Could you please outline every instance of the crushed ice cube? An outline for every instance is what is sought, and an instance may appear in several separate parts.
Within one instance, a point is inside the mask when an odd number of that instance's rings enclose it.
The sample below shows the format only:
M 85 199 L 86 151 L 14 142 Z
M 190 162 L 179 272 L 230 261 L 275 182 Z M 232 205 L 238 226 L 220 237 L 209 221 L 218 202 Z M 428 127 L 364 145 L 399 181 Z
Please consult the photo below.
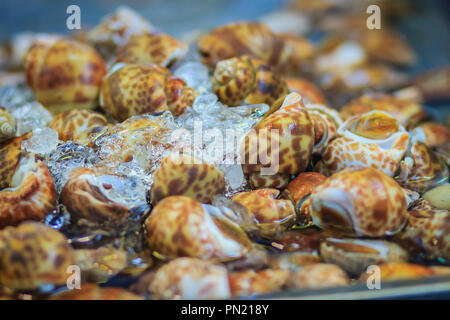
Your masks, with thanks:
M 53 117 L 49 111 L 43 107 L 40 103 L 36 102 L 32 102 L 24 104 L 18 107 L 12 108 L 12 114 L 16 120 L 17 128 L 16 135 L 20 136 L 35 129 L 44 127 L 51 121 Z
M 35 100 L 33 93 L 26 84 L 21 82 L 16 84 L 2 86 L 0 89 L 0 105 L 10 110 L 11 110 L 15 107 L 18 107 L 24 104 Z
M 239 190 L 245 186 L 246 184 L 245 176 L 244 175 L 241 164 L 237 163 L 239 164 L 226 165 L 222 165 L 217 167 L 223 172 L 228 187 L 232 190 L 229 191 L 235 191 Z
M 212 90 L 212 83 L 209 77 L 209 69 L 204 65 L 198 62 L 190 61 L 182 64 L 174 70 L 174 76 L 182 79 L 186 82 L 188 86 L 193 88 L 201 93 L 207 92 Z
M 50 154 L 54 150 L 55 150 L 57 146 L 59 141 L 58 136 L 58 132 L 48 127 L 42 128 L 35 128 L 33 131 L 33 135 L 28 139 L 22 142 L 22 150 L 28 152 L 37 154 L 43 156 Z

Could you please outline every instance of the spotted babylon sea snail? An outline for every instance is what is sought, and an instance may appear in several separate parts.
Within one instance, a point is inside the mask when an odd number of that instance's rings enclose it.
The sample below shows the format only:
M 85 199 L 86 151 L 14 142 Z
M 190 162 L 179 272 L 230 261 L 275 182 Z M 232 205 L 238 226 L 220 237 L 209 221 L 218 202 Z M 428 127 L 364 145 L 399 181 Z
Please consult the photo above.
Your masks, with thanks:
M 248 174 L 253 173 L 260 173 L 264 175 L 289 174 L 297 174 L 304 171 L 309 163 L 314 145 L 314 128 L 300 95 L 296 93 L 291 93 L 284 100 L 280 108 L 261 120 L 245 137 L 242 147 L 242 166 L 244 173 Z
M 216 207 L 202 205 L 201 203 L 189 197 L 183 196 L 169 196 L 158 202 L 154 208 L 151 215 L 145 220 L 145 226 L 147 233 L 147 240 L 150 247 L 158 253 L 172 258 L 185 256 L 199 258 L 207 260 L 213 259 L 224 260 L 236 259 L 245 255 L 249 250 L 251 244 L 245 233 L 240 227 L 229 220 L 224 219 L 219 216 L 214 214 L 216 210 L 210 210 Z
M 72 141 L 78 143 L 79 141 L 78 137 L 84 132 L 93 128 L 107 126 L 107 120 L 102 114 L 89 110 L 72 109 L 60 113 L 55 116 L 49 124 L 48 126 L 58 132 L 58 138 L 63 141 Z
M 369 168 L 348 168 L 332 175 L 322 184 L 318 186 L 311 195 L 310 211 L 314 225 L 326 230 L 334 231 L 347 236 L 355 236 L 380 237 L 394 234 L 402 229 L 408 218 L 406 194 L 395 180 L 378 169 Z
M 296 92 L 300 94 L 303 98 L 306 104 L 308 103 L 326 105 L 327 103 L 326 99 L 324 95 L 318 87 L 311 82 L 305 79 L 297 77 L 284 77 L 287 84 L 288 88 L 290 92 Z
M 30 154 L 26 156 L 22 156 L 18 163 L 10 182 L 10 187 L 4 189 L 0 191 L 0 228 L 12 225 L 16 225 L 25 220 L 40 220 L 56 206 L 56 192 L 53 180 L 45 164 L 34 156 Z
M 0 106 L 0 143 L 7 140 L 12 137 L 14 136 L 16 127 L 14 118 L 11 114 L 7 109 Z
M 202 37 L 198 44 L 198 49 L 204 63 L 210 66 L 214 66 L 218 61 L 244 55 L 250 55 L 264 61 L 270 65 L 279 67 L 285 69 L 298 66 L 298 64 L 312 56 L 313 48 L 309 42 L 299 37 L 291 36 L 284 36 L 273 33 L 266 25 L 256 22 L 239 22 L 218 27 Z
M 253 104 L 265 103 L 270 105 L 282 96 L 288 93 L 288 88 L 286 83 L 277 70 L 266 63 L 262 60 L 255 59 L 245 55 L 241 56 L 219 61 L 216 66 L 213 76 L 213 91 L 222 103 L 229 106 L 238 106 L 244 103 Z
M 187 51 L 187 45 L 165 33 L 150 33 L 146 34 L 131 35 L 128 41 L 123 46 L 119 47 L 116 56 L 116 62 L 132 63 L 139 64 L 156 64 L 165 67 L 170 67 L 175 62 L 183 57 Z
M 329 142 L 322 154 L 322 161 L 326 168 L 327 173 L 332 174 L 350 167 L 370 167 L 378 169 L 390 176 L 394 176 L 399 167 L 400 161 L 406 153 L 410 136 L 394 117 L 382 111 L 372 111 L 348 120 L 337 130 L 337 137 Z
M 13 290 L 35 289 L 43 285 L 51 284 L 56 285 L 65 285 L 68 277 L 67 271 L 69 266 L 75 263 L 74 251 L 63 234 L 39 222 L 25 222 L 16 227 L 8 227 L 0 232 L 0 283 Z
M 109 73 L 104 80 L 101 88 L 100 97 L 100 106 L 117 120 L 122 121 L 134 115 L 170 110 L 174 115 L 178 115 L 182 113 L 186 107 L 192 105 L 198 93 L 194 89 L 187 87 L 185 82 L 179 78 L 172 77 L 168 69 L 155 65 L 117 64 Z
M 155 172 L 153 178 L 153 183 L 151 191 L 151 199 L 154 203 L 166 197 L 174 195 L 179 195 L 188 196 L 202 203 L 211 203 L 212 198 L 217 194 L 222 193 L 225 189 L 225 179 L 222 173 L 212 164 L 202 163 L 197 159 L 184 155 L 180 155 L 173 153 L 163 159 L 160 166 Z
M 33 91 L 38 101 L 52 112 L 56 113 L 76 107 L 79 108 L 95 108 L 98 104 L 98 97 L 102 80 L 106 73 L 105 63 L 97 52 L 88 45 L 74 40 L 57 37 L 49 37 L 45 38 L 41 38 L 33 44 L 24 57 L 24 64 L 26 71 L 27 82 L 29 86 Z

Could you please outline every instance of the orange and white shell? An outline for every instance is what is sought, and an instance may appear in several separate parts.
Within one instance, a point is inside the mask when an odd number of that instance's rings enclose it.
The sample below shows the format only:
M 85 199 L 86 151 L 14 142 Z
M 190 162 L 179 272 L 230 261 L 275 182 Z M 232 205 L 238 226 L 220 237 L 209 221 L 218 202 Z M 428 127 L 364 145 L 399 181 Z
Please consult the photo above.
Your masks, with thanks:
M 281 189 L 285 188 L 288 184 L 290 180 L 290 174 L 279 174 L 267 175 L 263 175 L 258 172 L 251 172 L 248 177 L 248 181 L 250 185 L 253 189 L 258 188 L 272 188 Z
M 85 168 L 79 168 L 72 171 L 69 175 L 68 181 L 64 186 L 60 195 L 60 202 L 65 205 L 71 214 L 74 220 L 85 219 L 92 222 L 106 225 L 111 222 L 117 225 L 123 224 L 129 215 L 130 207 L 124 204 L 118 202 L 108 196 L 107 191 L 114 188 L 114 183 L 120 183 L 120 177 L 104 174 Z
M 49 37 L 40 39 L 32 45 L 24 58 L 24 64 L 26 71 L 27 83 L 33 91 L 38 101 L 53 113 L 55 113 L 76 107 L 81 108 L 92 108 L 98 106 L 98 97 L 102 80 L 106 73 L 105 63 L 97 52 L 92 48 L 86 44 L 74 40 L 55 37 Z
M 327 144 L 322 155 L 322 160 L 329 174 L 337 172 L 349 167 L 359 168 L 370 167 L 378 169 L 390 176 L 394 176 L 399 167 L 400 161 L 406 153 L 410 136 L 394 117 L 382 111 L 372 111 L 350 119 L 343 124 L 337 131 L 338 136 Z
M 305 170 L 310 160 L 314 143 L 314 128 L 307 111 L 303 103 L 301 96 L 296 93 L 291 93 L 285 98 L 281 107 L 277 110 L 266 117 L 253 127 L 244 139 L 241 158 L 243 162 L 242 166 L 245 173 L 258 172 L 265 175 L 272 175 L 276 173 L 291 174 L 297 174 Z
M 338 266 L 334 264 L 320 263 L 307 265 L 293 272 L 286 283 L 287 287 L 293 289 L 316 289 L 330 287 L 344 286 L 349 284 L 350 280 L 344 271 Z
M 183 196 L 170 196 L 158 202 L 151 214 L 145 221 L 145 226 L 147 233 L 147 241 L 151 249 L 159 253 L 173 258 L 186 256 L 199 258 L 207 260 L 212 259 L 234 259 L 239 258 L 248 252 L 250 244 L 249 240 L 243 231 L 236 225 L 215 216 L 204 206 L 199 202 L 189 197 Z
M 315 139 L 313 151 L 313 154 L 321 154 L 332 139 L 336 137 L 338 129 L 342 126 L 343 122 L 336 110 L 329 108 L 324 105 L 316 104 L 306 104 L 306 109 L 314 126 L 314 133 Z
M 317 86 L 305 79 L 297 77 L 284 77 L 287 84 L 288 88 L 290 92 L 295 92 L 299 94 L 303 97 L 305 104 L 311 103 L 312 104 L 317 104 L 326 105 L 327 101 L 324 95 Z
M 72 141 L 78 143 L 78 136 L 85 131 L 90 130 L 93 128 L 107 126 L 107 119 L 100 113 L 89 110 L 72 109 L 60 113 L 55 116 L 48 126 L 58 132 L 58 138 L 63 141 Z
M 7 226 L 18 225 L 20 222 L 28 220 L 41 220 L 53 209 L 56 204 L 56 191 L 52 177 L 45 164 L 32 155 L 22 156 L 12 177 L 11 186 L 0 191 L 0 228 Z
M 268 236 L 270 236 L 286 229 L 294 223 L 295 217 L 295 208 L 290 200 L 280 200 L 276 198 L 280 193 L 278 189 L 263 188 L 247 192 L 243 192 L 233 195 L 232 200 L 244 206 L 250 215 L 250 219 L 254 221 L 261 234 Z
M 165 197 L 178 195 L 183 196 L 188 196 L 202 203 L 211 203 L 213 197 L 225 191 L 225 179 L 221 171 L 217 169 L 214 165 L 206 163 L 202 163 L 202 161 L 193 157 L 172 153 L 163 159 L 159 168 L 154 172 L 153 179 L 154 182 L 151 191 L 151 200 L 154 204 Z
M 223 266 L 214 264 L 210 262 L 198 259 L 185 257 L 187 258 L 178 258 L 165 264 L 156 271 L 149 287 L 152 298 L 159 299 L 224 299 L 230 297 L 230 288 L 227 269 Z
M 270 269 L 266 269 L 261 271 L 248 270 L 231 273 L 229 275 L 229 281 L 232 297 L 246 296 L 258 294 L 272 293 L 281 290 L 284 285 L 287 281 L 290 275 L 289 271 L 280 269 L 276 270 Z
M 20 137 L 12 138 L 0 145 L 0 190 L 6 188 L 11 187 L 11 182 L 14 175 L 16 171 L 17 166 L 19 162 L 21 153 L 22 153 L 21 146 L 22 141 L 28 139 L 32 134 L 31 132 Z
M 433 147 L 439 147 L 444 145 L 450 142 L 450 129 L 448 126 L 435 122 L 424 122 L 413 130 L 422 130 L 425 137 L 424 141 L 428 146 Z
M 131 35 L 151 33 L 154 27 L 134 10 L 125 6 L 119 6 L 114 13 L 104 17 L 99 24 L 92 29 L 88 31 L 87 38 L 88 42 L 92 44 L 104 57 L 108 59 L 114 56 L 118 47 L 122 46 L 130 39 Z
M 7 109 L 0 106 L 0 143 L 1 143 L 14 136 L 16 128 L 15 119 Z
M 187 45 L 165 33 L 150 33 L 144 34 L 132 35 L 128 41 L 123 46 L 119 47 L 116 56 L 116 62 L 143 64 L 156 64 L 164 67 L 168 67 L 185 55 L 187 51 Z
M 394 262 L 390 263 L 386 263 L 379 266 L 380 277 L 381 281 L 390 281 L 410 279 L 415 279 L 429 277 L 433 276 L 437 273 L 433 268 L 422 265 L 404 262 Z M 366 283 L 371 274 L 372 273 L 363 272 L 360 277 L 360 280 Z
M 142 300 L 142 297 L 131 292 L 125 289 L 118 287 L 101 287 L 96 284 L 92 283 L 83 283 L 80 289 L 72 290 L 68 290 L 57 294 L 51 297 L 50 300 Z
M 407 221 L 408 216 L 406 194 L 397 182 L 381 171 L 373 168 L 348 168 L 332 175 L 322 184 L 318 186 L 312 194 L 310 207 L 313 223 L 317 226 L 326 230 L 335 231 L 344 235 L 355 236 L 380 237 L 393 234 L 401 230 Z
M 41 223 L 35 222 L 25 222 L 16 227 L 8 227 L 0 232 L 0 283 L 13 290 L 35 289 L 43 285 L 51 284 L 56 285 L 65 285 L 68 277 L 67 271 L 69 266 L 74 265 L 75 261 L 73 249 L 68 243 L 66 237 L 61 233 Z
M 100 97 L 100 104 L 101 108 L 110 114 L 117 120 L 122 121 L 132 116 L 169 110 L 175 115 L 181 114 L 187 106 L 192 106 L 197 94 L 195 90 L 186 86 L 185 82 L 181 79 L 172 77 L 168 69 L 157 65 L 117 64 L 110 71 L 104 80 L 101 88 Z
M 229 106 L 238 106 L 245 103 L 250 104 L 258 104 L 263 103 L 271 105 L 279 98 L 288 93 L 288 88 L 286 83 L 277 70 L 263 61 L 243 55 L 245 56 L 235 57 L 218 62 L 214 71 L 212 89 L 222 103 Z

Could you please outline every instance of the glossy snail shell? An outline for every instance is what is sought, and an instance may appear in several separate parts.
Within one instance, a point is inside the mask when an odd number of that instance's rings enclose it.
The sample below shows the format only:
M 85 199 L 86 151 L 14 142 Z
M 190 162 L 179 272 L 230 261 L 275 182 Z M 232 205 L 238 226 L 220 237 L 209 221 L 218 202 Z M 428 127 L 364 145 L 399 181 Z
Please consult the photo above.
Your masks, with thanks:
M 0 145 L 0 190 L 6 188 L 11 187 L 11 183 L 13 176 L 16 171 L 17 166 L 20 160 L 20 156 L 22 152 L 21 147 L 22 141 L 26 140 L 32 135 L 30 133 L 20 137 L 13 138 Z
M 130 212 L 130 207 L 110 199 L 103 190 L 115 187 L 106 181 L 100 179 L 103 174 L 87 168 L 79 168 L 74 170 L 69 174 L 69 178 L 62 190 L 60 196 L 60 202 L 65 205 L 75 221 L 83 219 L 103 225 L 112 222 L 117 225 L 122 225 L 126 220 Z
M 78 136 L 84 132 L 93 128 L 107 126 L 107 120 L 102 114 L 89 110 L 72 109 L 60 113 L 55 116 L 48 126 L 58 132 L 58 138 L 63 141 L 71 141 L 79 143 Z
M 265 175 L 270 175 L 275 173 L 290 174 L 297 174 L 305 170 L 309 163 L 312 152 L 314 141 L 314 129 L 312 123 L 303 103 L 301 96 L 295 93 L 291 93 L 285 99 L 281 107 L 277 110 L 266 117 L 253 127 L 251 131 L 245 136 L 242 148 L 243 169 L 245 173 L 260 172 Z M 276 145 L 271 145 L 273 141 Z
M 399 280 L 412 279 L 423 278 L 433 276 L 435 273 L 432 268 L 421 265 L 411 263 L 401 262 L 394 262 L 392 263 L 387 263 L 379 265 L 380 277 L 381 281 L 392 281 Z M 370 273 L 363 272 L 359 279 L 365 283 L 370 276 Z
M 128 65 L 117 65 L 112 69 L 103 82 L 100 95 L 100 106 L 117 120 L 122 121 L 134 115 L 170 110 L 176 115 L 182 113 L 187 106 L 191 106 L 196 96 L 196 92 L 191 88 L 187 87 L 184 81 L 177 78 L 171 77 L 170 73 L 166 68 L 155 65 L 144 65 L 130 64 Z
M 312 52 L 312 46 L 306 41 L 297 37 L 283 37 L 272 32 L 266 25 L 256 22 L 237 22 L 218 27 L 202 37 L 198 44 L 198 49 L 204 63 L 210 66 L 214 66 L 218 61 L 247 54 L 262 60 L 271 65 L 280 67 L 284 69 L 291 67 L 290 63 L 295 63 L 294 67 L 301 61 L 310 56 Z
M 28 84 L 33 91 L 38 101 L 53 113 L 59 112 L 76 107 L 81 108 L 92 108 L 98 105 L 98 97 L 102 80 L 106 73 L 106 68 L 104 62 L 97 52 L 86 44 L 73 40 L 54 37 L 56 38 L 40 39 L 32 45 L 24 58 L 24 62 Z
M 295 212 L 293 204 L 290 200 L 279 200 L 275 198 L 280 194 L 280 191 L 276 189 L 263 188 L 247 192 L 236 193 L 232 198 L 232 200 L 239 203 L 245 207 L 251 215 L 251 219 L 256 222 L 256 225 L 262 235 L 270 236 L 286 229 L 294 223 L 295 217 Z
M 287 85 L 277 70 L 260 60 L 254 59 L 247 56 L 241 56 L 223 60 L 218 62 L 214 71 L 213 78 L 213 91 L 222 103 L 229 106 L 238 106 L 244 103 L 251 104 L 256 104 L 265 103 L 270 105 L 280 97 L 288 93 Z
M 359 168 L 364 167 L 370 167 L 379 169 L 390 176 L 394 175 L 398 169 L 400 161 L 406 153 L 410 136 L 394 117 L 384 112 L 380 111 L 371 111 L 371 112 L 352 118 L 345 122 L 338 130 L 338 136 L 327 144 L 321 158 L 330 175 L 346 168 L 353 167 Z
M 45 164 L 33 155 L 28 155 L 21 158 L 13 175 L 11 181 L 11 187 L 0 190 L 0 228 L 12 225 L 16 225 L 25 220 L 41 220 L 53 209 L 56 204 L 56 191 L 52 177 Z
M 290 176 L 291 175 L 287 174 L 262 175 L 258 172 L 253 172 L 249 174 L 248 180 L 252 188 L 273 188 L 280 189 L 285 188 L 288 184 L 290 180 Z
M 289 278 L 286 284 L 288 288 L 295 289 L 301 288 L 304 289 L 316 289 L 330 287 L 344 286 L 349 284 L 350 280 L 344 271 L 338 265 L 323 263 L 317 263 L 315 264 L 307 265 L 293 272 Z
M 317 86 L 305 79 L 296 77 L 285 77 L 284 79 L 287 85 L 290 92 L 295 92 L 301 95 L 306 103 L 326 105 L 327 103 L 326 99 L 324 95 Z
M 243 231 L 237 226 L 214 216 L 199 202 L 189 197 L 183 196 L 169 196 L 158 202 L 154 208 L 151 215 L 145 220 L 145 227 L 147 231 L 147 242 L 151 248 L 161 254 L 171 257 L 189 256 L 204 259 L 235 259 L 241 257 L 248 252 L 250 244 L 248 239 Z
M 408 216 L 406 196 L 402 188 L 390 177 L 379 170 L 371 168 L 350 168 L 334 174 L 322 184 L 318 186 L 311 196 L 311 204 L 310 208 L 313 222 L 318 227 L 350 236 L 356 236 L 379 237 L 393 234 L 401 230 L 407 221 Z
M 223 174 L 212 164 L 203 163 L 199 160 L 192 157 L 180 155 L 173 153 L 162 160 L 161 165 L 155 172 L 153 178 L 153 183 L 151 191 L 151 199 L 154 204 L 165 197 L 179 195 L 188 196 L 202 203 L 211 203 L 212 198 L 216 195 L 222 193 L 225 189 L 225 180 Z
M 222 299 L 230 297 L 230 289 L 227 270 L 224 266 L 193 258 L 178 258 L 167 263 L 157 270 L 149 286 L 149 290 L 153 298 L 158 299 Z
M 383 111 L 390 114 L 399 121 L 402 126 L 409 128 L 419 121 L 423 120 L 427 116 L 421 105 L 410 100 L 398 98 L 393 95 L 377 93 L 371 93 L 369 94 L 365 94 L 351 101 L 340 110 L 340 115 L 344 121 L 345 121 L 355 116 L 361 115 L 374 110 Z
M 450 128 L 442 124 L 435 122 L 425 122 L 417 127 L 415 130 L 419 128 L 423 131 L 425 138 L 424 142 L 431 147 L 439 147 L 444 145 L 450 141 Z
M 50 298 L 52 300 L 142 300 L 142 297 L 131 292 L 125 289 L 117 287 L 100 287 L 96 284 L 92 283 L 83 283 L 80 289 L 73 290 L 69 290 L 55 295 Z
M 289 271 L 280 269 L 276 270 L 266 269 L 261 271 L 247 270 L 239 272 L 229 273 L 229 279 L 231 294 L 233 297 L 254 295 L 259 294 L 272 293 L 280 290 L 287 281 L 290 275 Z
M 16 127 L 15 120 L 13 116 L 11 114 L 7 109 L 0 106 L 0 143 L 7 140 L 12 137 L 14 136 Z
M 383 263 L 400 262 L 406 262 L 408 258 L 408 253 L 395 243 L 381 240 L 344 239 L 328 238 L 321 244 L 320 251 L 321 256 L 325 262 L 335 264 L 339 266 L 351 275 L 359 275 L 365 271 L 371 265 L 378 265 Z
M 152 33 L 150 34 L 146 34 L 132 35 L 128 41 L 123 46 L 119 47 L 116 56 L 116 62 L 120 62 L 142 64 L 156 64 L 164 67 L 168 67 L 185 55 L 187 51 L 187 45 L 165 33 Z
M 0 232 L 0 282 L 7 287 L 14 290 L 35 289 L 45 284 L 61 285 L 66 284 L 68 276 L 67 271 L 69 266 L 75 263 L 74 255 L 72 247 L 68 244 L 67 240 L 63 234 L 41 223 L 35 222 L 25 222 L 16 227 L 8 227 Z

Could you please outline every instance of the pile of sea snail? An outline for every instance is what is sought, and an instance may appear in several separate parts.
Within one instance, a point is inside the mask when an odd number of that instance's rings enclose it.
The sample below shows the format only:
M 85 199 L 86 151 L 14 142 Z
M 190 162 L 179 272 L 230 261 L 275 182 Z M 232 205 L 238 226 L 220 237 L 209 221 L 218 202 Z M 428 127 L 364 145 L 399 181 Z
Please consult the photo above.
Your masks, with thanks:
M 398 84 L 394 65 L 414 63 L 415 54 L 403 38 L 389 29 L 364 37 L 356 32 L 345 37 L 331 32 L 321 47 L 292 32 L 287 32 L 277 21 L 232 23 L 207 32 L 191 45 L 158 31 L 130 8 L 121 7 L 88 33 L 66 36 L 38 34 L 23 38 L 20 46 L 12 40 L 2 63 L 1 85 L 15 83 L 22 72 L 37 101 L 55 116 L 47 125 L 58 133 L 59 144 L 71 141 L 80 148 L 91 148 L 100 159 L 89 167 L 73 168 L 61 190 L 57 190 L 45 156 L 25 151 L 21 145 L 36 133 L 15 134 L 18 120 L 6 106 L 0 108 L 0 298 L 12 299 L 26 296 L 55 299 L 200 299 L 254 296 L 288 290 L 352 285 L 366 279 L 368 265 L 380 265 L 382 281 L 450 274 L 450 202 L 449 193 L 450 128 L 428 119 L 421 105 L 433 97 L 448 98 L 450 82 L 448 68 L 438 74 L 448 80 L 431 85 L 433 73 Z M 242 141 L 242 168 L 247 184 L 235 192 L 227 192 L 227 181 L 223 172 L 213 164 L 193 161 L 185 156 L 170 152 L 159 164 L 149 158 L 141 165 L 154 177 L 147 191 L 147 204 L 137 208 L 105 192 L 125 177 L 111 170 L 111 163 L 125 164 L 137 158 L 137 149 L 150 143 L 172 148 L 163 138 L 173 130 L 160 118 L 169 111 L 175 119 L 190 109 L 202 93 L 171 73 L 189 52 L 210 71 L 211 90 L 225 107 L 262 104 L 271 106 Z M 298 8 L 318 18 L 316 27 L 326 31 L 326 12 L 306 6 L 305 1 L 296 1 L 291 14 Z M 271 149 L 271 133 L 255 136 L 267 145 L 267 150 L 251 148 L 252 137 L 265 129 L 277 129 L 279 148 Z M 67 290 L 68 268 L 73 265 L 81 266 L 82 290 Z M 122 275 L 133 275 L 135 280 L 125 288 L 107 284 Z M 264 169 L 272 165 L 271 151 L 280 155 L 276 172 L 266 176 Z M 339 57 L 348 49 L 356 58 L 349 62 Z M 350 27 L 342 18 L 334 28 L 343 31 Z M 269 164 L 260 162 L 262 152 L 269 150 Z M 103 141 L 109 141 L 107 156 L 101 157 Z M 18 56 L 27 47 L 22 64 L 15 65 Z M 360 84 L 352 76 L 362 73 Z M 371 87 L 372 93 L 362 92 Z

